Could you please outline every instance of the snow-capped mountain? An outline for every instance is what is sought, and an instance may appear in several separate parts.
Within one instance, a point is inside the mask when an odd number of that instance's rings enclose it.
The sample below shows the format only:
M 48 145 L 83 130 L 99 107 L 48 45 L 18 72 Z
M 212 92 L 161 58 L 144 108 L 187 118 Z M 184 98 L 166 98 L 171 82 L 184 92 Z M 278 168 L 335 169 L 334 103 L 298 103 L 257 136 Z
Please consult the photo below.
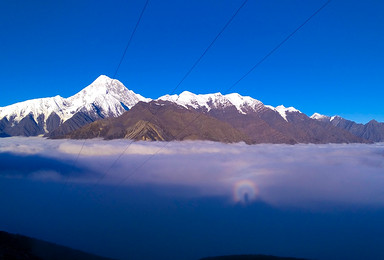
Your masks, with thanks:
M 316 113 L 311 116 L 312 119 L 326 123 L 330 124 L 333 126 L 346 130 L 354 135 L 365 139 L 374 142 L 384 142 L 384 123 L 377 122 L 376 120 L 372 120 L 365 124 L 360 124 L 350 120 L 345 119 L 339 116 L 327 116 Z
M 335 115 L 336 116 L 331 116 L 323 115 L 318 113 L 314 113 L 310 118 L 320 121 L 327 122 L 331 122 L 335 120 L 339 120 L 343 119 L 342 117 Z
M 46 134 L 53 136 L 64 134 L 96 120 L 108 117 L 117 117 L 135 105 L 140 101 L 147 102 L 151 100 L 129 90 L 119 81 L 103 75 L 97 78 L 94 82 L 73 96 L 66 98 L 59 96 L 29 100 L 0 108 L 0 136 L 24 135 L 26 136 Z M 287 114 L 295 112 L 302 113 L 293 107 L 286 108 L 282 105 L 277 107 L 266 106 L 260 101 L 248 96 L 242 96 L 236 93 L 224 95 L 220 93 L 208 94 L 195 94 L 184 90 L 180 95 L 166 95 L 157 99 L 157 101 L 168 101 L 189 109 L 193 109 L 202 112 L 209 112 L 234 108 L 241 114 L 258 113 L 267 110 L 271 110 L 288 122 Z
M 67 119 L 70 118 L 66 115 L 83 110 L 90 111 L 94 109 L 98 114 L 102 118 L 111 116 L 115 117 L 120 115 L 128 109 L 130 109 L 140 101 L 148 102 L 152 99 L 145 98 L 139 94 L 137 94 L 127 88 L 118 80 L 109 78 L 109 77 L 102 75 L 97 78 L 93 83 L 82 90 L 78 93 L 66 99 L 67 110 L 65 115 Z
M 287 115 L 289 113 L 298 113 L 302 114 L 302 112 L 293 107 L 285 107 L 284 105 L 280 105 L 276 107 L 274 107 L 267 105 L 267 107 L 279 113 L 284 120 L 288 122 Z
M 208 112 L 212 109 L 216 109 L 225 108 L 231 106 L 233 106 L 241 113 L 245 115 L 250 108 L 255 111 L 263 105 L 261 102 L 248 96 L 242 96 L 236 93 L 224 95 L 220 93 L 208 94 L 195 94 L 188 91 L 184 91 L 179 95 L 176 94 L 172 95 L 166 95 L 157 99 L 159 100 L 172 102 L 187 108 L 200 109 L 204 110 Z
M 260 101 L 248 96 L 242 96 L 236 93 L 224 95 L 220 93 L 208 94 L 195 94 L 185 91 L 178 95 L 167 95 L 160 97 L 157 101 L 171 102 L 189 110 L 194 110 L 225 122 L 229 124 L 236 129 L 247 135 L 251 142 L 260 143 L 315 143 L 338 142 L 360 142 L 362 139 L 357 138 L 346 132 L 335 127 L 325 128 L 323 124 L 318 123 L 293 107 L 286 107 L 282 105 L 275 107 L 269 105 L 265 105 Z
M 73 96 L 66 98 L 59 96 L 29 100 L 0 108 L 0 133 L 3 132 L 3 135 L 35 135 L 48 133 L 80 113 L 92 121 L 111 116 L 116 117 L 132 107 L 140 101 L 148 102 L 150 99 L 145 98 L 126 88 L 121 82 L 102 75 L 97 78 L 94 82 Z
M 166 95 L 159 98 L 158 100 L 173 102 L 186 108 L 198 109 L 209 112 L 213 109 L 221 109 L 233 106 L 239 113 L 246 114 L 250 112 L 259 112 L 264 109 L 267 108 L 279 113 L 282 118 L 287 122 L 287 113 L 289 112 L 293 113 L 294 112 L 302 113 L 293 107 L 289 107 L 287 108 L 282 105 L 275 107 L 269 105 L 265 105 L 260 101 L 249 96 L 242 96 L 237 93 L 234 93 L 223 95 L 221 93 L 207 94 L 195 94 L 188 91 L 184 91 L 179 95 L 176 94 L 172 95 Z

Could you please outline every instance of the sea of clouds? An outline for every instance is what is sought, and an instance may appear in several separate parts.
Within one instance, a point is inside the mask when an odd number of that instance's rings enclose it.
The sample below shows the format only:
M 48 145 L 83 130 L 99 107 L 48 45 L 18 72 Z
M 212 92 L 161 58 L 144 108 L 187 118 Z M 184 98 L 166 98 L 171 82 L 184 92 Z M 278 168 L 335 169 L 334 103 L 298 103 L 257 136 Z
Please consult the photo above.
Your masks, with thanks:
M 277 207 L 315 207 L 319 205 L 373 206 L 378 207 L 384 206 L 384 144 L 334 144 L 318 145 L 310 144 L 288 145 L 274 145 L 270 144 L 248 145 L 243 143 L 228 144 L 200 141 L 168 142 L 133 142 L 129 140 L 50 140 L 38 137 L 29 138 L 21 137 L 1 138 L 0 147 L 0 177 L 5 178 L 29 178 L 40 181 L 48 181 L 68 183 L 85 183 L 95 185 L 106 185 L 117 188 L 142 185 L 161 187 L 187 187 L 190 192 L 179 196 L 221 196 L 226 198 L 229 203 L 240 203 L 247 204 L 256 201 L 261 201 Z

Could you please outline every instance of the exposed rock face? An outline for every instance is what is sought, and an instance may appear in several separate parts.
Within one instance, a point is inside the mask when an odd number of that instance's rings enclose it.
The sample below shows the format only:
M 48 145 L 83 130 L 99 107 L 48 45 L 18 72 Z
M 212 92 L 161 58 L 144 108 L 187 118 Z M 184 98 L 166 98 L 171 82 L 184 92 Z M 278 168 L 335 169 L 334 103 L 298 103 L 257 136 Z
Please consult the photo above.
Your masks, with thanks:
M 86 125 L 95 121 L 96 119 L 92 117 L 87 113 L 82 112 L 78 112 L 69 119 L 63 123 L 58 127 L 54 128 L 47 136 L 54 139 L 67 134 Z
M 230 107 L 225 109 L 212 109 L 208 114 L 218 119 L 228 123 L 235 128 L 239 130 L 248 136 L 252 143 L 287 143 L 292 144 L 297 143 L 294 139 L 283 133 L 277 130 L 260 117 L 259 113 L 252 112 L 245 114 L 239 113 L 234 107 Z
M 267 107 L 244 114 L 240 112 L 233 106 L 228 106 L 224 108 L 215 108 L 208 111 L 200 108 L 184 107 L 168 101 L 153 101 L 149 103 L 141 102 L 119 117 L 100 120 L 92 123 L 70 133 L 70 134 L 57 137 L 79 139 L 100 137 L 106 139 L 126 138 L 137 140 L 167 141 L 178 140 L 206 140 L 231 143 L 232 142 L 261 143 L 285 143 L 289 144 L 302 143 L 335 143 L 368 142 L 328 123 L 316 121 L 299 112 L 287 112 L 286 119 L 282 118 L 279 113 Z
M 357 136 L 361 136 L 362 137 L 364 130 L 364 125 L 362 124 L 358 124 L 352 121 L 344 119 L 344 118 L 337 116 L 334 117 L 330 118 L 329 119 L 328 123 L 329 122 L 333 125 L 339 128 L 344 129 L 348 131 Z
M 330 124 L 340 129 L 343 129 L 356 136 L 373 142 L 384 142 L 384 123 L 377 122 L 376 120 L 372 120 L 366 124 L 360 124 L 343 118 L 339 116 L 328 117 L 317 114 L 318 115 L 310 117 L 318 120 L 316 121 L 321 121 L 325 123 Z
M 158 126 L 148 121 L 139 120 L 135 125 L 126 129 L 124 138 L 137 140 L 139 139 L 145 141 L 168 141 L 173 139 L 173 137 L 171 136 Z
M 61 120 L 59 116 L 54 112 L 52 112 L 49 116 L 46 121 L 46 128 L 48 132 L 52 132 L 53 131 L 59 127 L 61 123 Z
M 12 117 L 10 121 L 6 118 L 3 118 L 0 122 L 0 128 L 1 126 L 0 132 L 1 132 L 6 136 L 36 136 L 44 133 L 44 131 L 41 125 L 41 118 L 40 116 L 38 122 L 36 122 L 31 114 L 29 114 L 19 121 L 20 122 L 14 123 Z
M 383 142 L 384 140 L 384 123 L 377 122 L 376 120 L 371 120 L 371 121 L 364 125 L 364 130 L 361 136 L 364 138 L 365 138 L 374 142 Z

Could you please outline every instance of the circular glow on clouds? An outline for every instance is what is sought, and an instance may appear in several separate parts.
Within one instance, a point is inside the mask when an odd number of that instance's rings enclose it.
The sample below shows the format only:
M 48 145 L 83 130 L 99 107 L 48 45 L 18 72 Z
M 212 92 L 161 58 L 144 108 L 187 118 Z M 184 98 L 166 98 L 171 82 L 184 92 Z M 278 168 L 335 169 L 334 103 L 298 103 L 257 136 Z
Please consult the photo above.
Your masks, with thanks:
M 234 201 L 237 202 L 244 203 L 242 204 L 247 204 L 251 202 L 256 199 L 258 192 L 256 186 L 253 181 L 247 180 L 241 180 L 236 183 L 234 187 Z

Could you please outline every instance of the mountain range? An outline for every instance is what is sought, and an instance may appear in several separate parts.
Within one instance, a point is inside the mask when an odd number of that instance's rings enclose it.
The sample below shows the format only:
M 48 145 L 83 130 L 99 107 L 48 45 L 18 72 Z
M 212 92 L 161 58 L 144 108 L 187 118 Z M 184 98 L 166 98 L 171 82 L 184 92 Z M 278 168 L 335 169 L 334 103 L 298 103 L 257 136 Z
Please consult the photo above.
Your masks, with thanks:
M 154 100 L 144 97 L 129 90 L 119 81 L 102 75 L 91 84 L 73 96 L 65 99 L 59 96 L 30 100 L 0 108 L 0 136 L 33 136 L 42 135 L 52 138 L 74 138 L 79 139 L 100 137 L 105 139 L 126 138 L 137 140 L 155 140 L 160 141 L 183 140 L 207 140 L 223 142 L 270 143 L 361 143 L 380 142 L 384 141 L 384 124 L 373 120 L 364 125 L 337 116 L 329 117 L 316 113 L 310 117 L 292 107 L 287 108 L 283 106 L 274 107 L 265 105 L 260 101 L 248 96 L 242 96 L 236 93 L 224 95 L 220 93 L 208 94 L 195 94 L 185 91 L 178 95 L 166 95 Z

